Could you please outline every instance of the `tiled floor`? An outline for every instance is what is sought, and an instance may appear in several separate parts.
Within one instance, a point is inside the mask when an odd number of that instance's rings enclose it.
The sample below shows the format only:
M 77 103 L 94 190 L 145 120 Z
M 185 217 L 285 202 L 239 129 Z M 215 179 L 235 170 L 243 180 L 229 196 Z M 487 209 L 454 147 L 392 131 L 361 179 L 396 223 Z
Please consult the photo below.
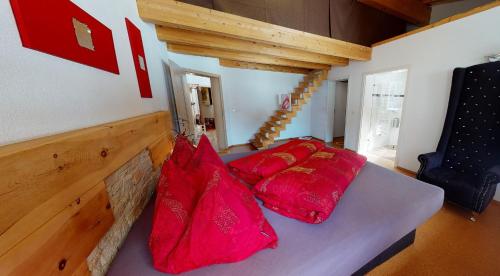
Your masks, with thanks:
M 365 154 L 370 162 L 372 162 L 389 169 L 393 169 L 395 167 L 395 163 L 396 151 L 387 147 L 382 147 L 374 149 L 373 150 Z

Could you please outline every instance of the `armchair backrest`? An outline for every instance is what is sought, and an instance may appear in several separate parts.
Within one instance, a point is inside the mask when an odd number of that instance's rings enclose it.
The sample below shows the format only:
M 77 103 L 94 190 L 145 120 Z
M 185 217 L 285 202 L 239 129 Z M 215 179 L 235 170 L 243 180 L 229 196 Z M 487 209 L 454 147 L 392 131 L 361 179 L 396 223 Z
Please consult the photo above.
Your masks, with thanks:
M 437 150 L 444 154 L 443 166 L 465 174 L 478 176 L 494 165 L 500 164 L 500 62 L 492 62 L 464 68 L 456 68 L 454 72 L 447 114 L 441 138 Z

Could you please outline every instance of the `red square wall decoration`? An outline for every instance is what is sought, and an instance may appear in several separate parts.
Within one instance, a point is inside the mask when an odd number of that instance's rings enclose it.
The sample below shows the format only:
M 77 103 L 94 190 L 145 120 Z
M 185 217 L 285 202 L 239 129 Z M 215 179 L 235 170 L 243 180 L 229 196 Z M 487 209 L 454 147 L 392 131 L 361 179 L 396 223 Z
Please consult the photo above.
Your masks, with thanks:
M 23 46 L 32 49 L 94 67 L 117 74 L 119 74 L 119 70 L 113 40 L 112 31 L 103 24 L 69 0 L 10 0 L 11 5 L 20 35 Z
M 140 30 L 127 18 L 125 19 L 130 42 L 132 52 L 132 56 L 134 61 L 135 69 L 138 81 L 140 92 L 142 98 L 152 98 L 152 93 L 149 78 L 146 59 L 142 40 L 142 36 Z

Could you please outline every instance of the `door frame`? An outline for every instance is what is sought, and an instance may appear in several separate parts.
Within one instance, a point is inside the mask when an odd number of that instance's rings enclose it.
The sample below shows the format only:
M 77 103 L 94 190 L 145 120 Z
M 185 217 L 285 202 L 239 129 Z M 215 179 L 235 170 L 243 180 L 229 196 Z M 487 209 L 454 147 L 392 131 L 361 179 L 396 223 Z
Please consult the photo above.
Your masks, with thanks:
M 405 66 L 393 67 L 374 71 L 366 72 L 362 74 L 362 84 L 361 89 L 362 89 L 360 121 L 358 135 L 357 151 L 359 151 L 361 145 L 362 139 L 363 117 L 365 114 L 365 104 L 366 84 L 367 76 L 377 74 L 384 73 L 401 70 L 407 70 L 407 76 L 404 89 L 404 97 L 401 116 L 400 125 L 398 136 L 398 142 L 396 146 L 396 154 L 394 164 L 394 168 L 399 166 L 400 141 L 402 131 L 404 124 L 406 113 L 408 96 L 408 90 L 410 77 L 411 67 L 408 65 Z
M 219 151 L 225 151 L 228 147 L 228 141 L 227 132 L 225 111 L 223 94 L 222 85 L 222 80 L 220 75 L 197 70 L 192 69 L 188 68 L 184 68 L 185 73 L 191 73 L 199 76 L 206 77 L 210 78 L 211 86 L 212 98 L 214 101 L 214 110 L 216 114 L 215 122 L 216 124 L 216 129 Z
M 195 134 L 191 132 L 195 129 L 194 120 L 192 113 L 191 106 L 190 91 L 186 80 L 186 76 L 185 69 L 177 64 L 171 60 L 169 60 L 169 67 L 171 75 L 173 91 L 175 102 L 175 106 L 177 114 L 177 122 L 179 125 L 179 133 L 186 129 L 186 134 L 188 137 Z

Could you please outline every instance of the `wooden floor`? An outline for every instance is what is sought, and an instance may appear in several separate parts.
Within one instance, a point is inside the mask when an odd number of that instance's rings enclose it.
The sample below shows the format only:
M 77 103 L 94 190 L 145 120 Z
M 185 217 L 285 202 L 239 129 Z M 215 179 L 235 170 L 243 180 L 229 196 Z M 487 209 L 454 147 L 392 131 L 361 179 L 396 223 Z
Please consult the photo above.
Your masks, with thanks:
M 368 275 L 461 275 L 500 275 L 500 202 L 493 201 L 491 205 L 479 216 L 477 222 L 469 221 L 470 213 L 449 203 L 445 203 L 441 211 L 424 224 L 418 228 L 415 243 L 372 271 Z
M 367 275 L 451 275 L 455 276 L 462 275 L 474 275 L 487 276 L 500 275 L 500 202 L 495 201 L 473 222 L 469 220 L 471 213 L 450 203 L 445 203 L 442 209 L 428 221 L 418 228 L 415 243 L 372 271 Z M 255 150 L 249 145 L 241 145 L 230 148 L 227 153 L 245 152 Z M 328 145 L 343 148 L 343 141 L 339 139 Z M 391 168 L 396 171 L 414 177 L 414 173 L 398 168 Z

